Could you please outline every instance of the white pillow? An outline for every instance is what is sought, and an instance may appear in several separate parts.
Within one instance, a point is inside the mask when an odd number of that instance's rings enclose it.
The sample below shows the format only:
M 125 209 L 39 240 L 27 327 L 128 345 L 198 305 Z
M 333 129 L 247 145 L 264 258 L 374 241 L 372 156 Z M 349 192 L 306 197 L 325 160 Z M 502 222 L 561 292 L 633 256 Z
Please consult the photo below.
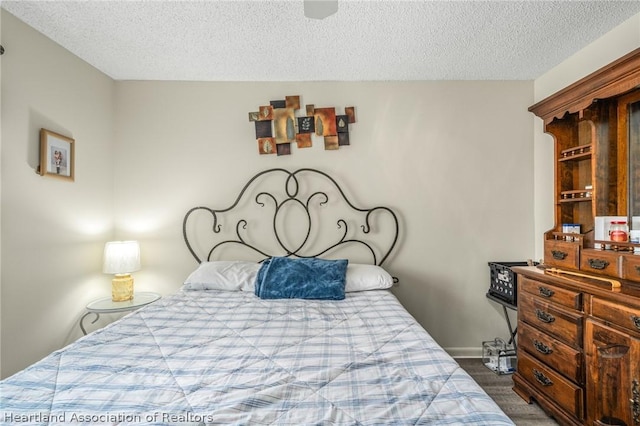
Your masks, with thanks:
M 185 281 L 183 288 L 187 290 L 216 290 L 239 291 L 253 291 L 254 287 L 254 283 L 261 264 L 256 262 L 242 261 L 212 261 L 210 262 L 202 262 L 195 271 L 190 274 Z
M 349 263 L 347 268 L 346 277 L 345 292 L 353 292 L 369 290 L 386 289 L 393 286 L 393 279 L 391 275 L 381 267 L 376 265 L 360 264 Z

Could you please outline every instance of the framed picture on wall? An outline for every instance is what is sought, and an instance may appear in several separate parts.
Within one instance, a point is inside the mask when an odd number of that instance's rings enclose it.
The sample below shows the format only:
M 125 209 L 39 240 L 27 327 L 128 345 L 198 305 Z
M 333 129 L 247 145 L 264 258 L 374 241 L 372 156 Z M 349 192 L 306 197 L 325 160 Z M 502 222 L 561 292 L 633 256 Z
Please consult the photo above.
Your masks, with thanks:
M 74 181 L 74 167 L 75 155 L 74 151 L 75 143 L 74 139 L 59 134 L 45 129 L 40 129 L 40 160 L 39 173 L 43 176 L 50 176 Z

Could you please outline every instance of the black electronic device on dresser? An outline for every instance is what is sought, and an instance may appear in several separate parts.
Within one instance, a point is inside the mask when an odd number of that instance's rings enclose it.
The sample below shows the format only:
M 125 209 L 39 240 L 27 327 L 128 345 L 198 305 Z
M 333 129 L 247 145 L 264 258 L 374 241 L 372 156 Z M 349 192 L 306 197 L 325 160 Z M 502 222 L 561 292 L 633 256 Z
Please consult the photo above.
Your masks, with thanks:
M 490 269 L 490 286 L 488 292 L 490 296 L 493 296 L 513 306 L 517 306 L 517 275 L 513 272 L 512 268 L 516 266 L 523 266 L 534 265 L 530 262 L 524 261 L 520 262 L 488 262 Z
M 515 391 L 525 400 L 534 400 L 563 425 L 613 425 L 640 426 L 640 242 L 612 235 L 602 228 L 606 220 L 617 221 L 621 218 L 635 230 L 640 230 L 640 82 L 640 48 L 531 107 L 530 111 L 543 119 L 545 131 L 554 137 L 554 228 L 544 233 L 544 260 L 541 268 L 513 267 L 518 276 L 518 366 L 513 378 Z
M 531 261 L 519 261 L 517 262 L 488 262 L 490 270 L 490 282 L 486 297 L 502 306 L 504 316 L 508 327 L 509 335 L 509 339 L 506 343 L 510 353 L 516 358 L 517 344 L 516 338 L 517 336 L 517 327 L 513 327 L 509 316 L 508 309 L 517 311 L 517 275 L 511 268 L 518 266 L 536 265 Z M 483 353 L 486 352 L 484 349 L 485 344 L 483 341 Z

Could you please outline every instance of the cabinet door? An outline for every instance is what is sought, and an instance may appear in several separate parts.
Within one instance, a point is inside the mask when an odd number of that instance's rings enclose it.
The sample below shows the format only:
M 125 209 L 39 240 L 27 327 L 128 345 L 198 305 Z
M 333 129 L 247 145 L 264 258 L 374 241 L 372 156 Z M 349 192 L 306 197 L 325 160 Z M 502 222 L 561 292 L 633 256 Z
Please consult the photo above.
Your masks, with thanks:
M 618 103 L 618 133 L 619 145 L 622 151 L 625 155 L 621 155 L 618 159 L 618 167 L 623 169 L 628 166 L 628 171 L 627 176 L 621 175 L 618 184 L 618 199 L 625 200 L 629 197 L 628 202 L 621 207 L 627 207 L 627 211 L 621 210 L 621 214 L 626 215 L 630 218 L 640 216 L 640 90 L 635 90 L 619 98 Z
M 586 324 L 585 349 L 587 368 L 587 413 L 589 424 L 600 425 L 619 425 L 636 426 L 640 425 L 640 340 L 631 336 L 589 319 Z

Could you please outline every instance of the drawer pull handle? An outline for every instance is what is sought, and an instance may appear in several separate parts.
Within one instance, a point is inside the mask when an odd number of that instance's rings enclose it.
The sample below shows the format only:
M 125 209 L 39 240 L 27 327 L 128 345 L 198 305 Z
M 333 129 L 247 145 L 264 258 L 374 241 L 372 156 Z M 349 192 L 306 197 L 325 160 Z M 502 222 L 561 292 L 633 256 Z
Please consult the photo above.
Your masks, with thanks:
M 633 315 L 632 314 L 631 319 L 635 327 L 639 330 L 640 330 L 640 317 L 638 316 Z
M 539 289 L 539 294 L 544 297 L 548 298 L 552 297 L 555 293 L 554 291 L 548 288 L 540 286 Z
M 545 322 L 549 324 L 555 321 L 556 319 L 554 316 L 544 311 L 539 310 L 541 309 L 536 309 L 536 316 L 540 321 Z
M 553 382 L 541 372 L 534 368 L 532 371 L 537 381 L 544 386 L 549 386 L 553 385 Z
M 555 321 L 555 317 L 552 315 L 539 309 L 536 309 L 536 317 L 541 321 L 545 323 L 551 323 Z
M 601 259 L 588 259 L 589 266 L 593 269 L 600 270 L 604 270 L 605 268 L 609 266 L 609 262 L 605 260 Z
M 552 353 L 553 351 L 552 349 L 543 343 L 535 339 L 534 338 L 533 343 L 537 351 L 543 354 L 548 355 Z
M 640 274 L 640 266 L 635 266 L 635 269 L 638 274 Z
M 557 250 L 552 250 L 551 253 L 552 253 L 552 257 L 556 260 L 564 260 L 568 255 L 568 253 Z

